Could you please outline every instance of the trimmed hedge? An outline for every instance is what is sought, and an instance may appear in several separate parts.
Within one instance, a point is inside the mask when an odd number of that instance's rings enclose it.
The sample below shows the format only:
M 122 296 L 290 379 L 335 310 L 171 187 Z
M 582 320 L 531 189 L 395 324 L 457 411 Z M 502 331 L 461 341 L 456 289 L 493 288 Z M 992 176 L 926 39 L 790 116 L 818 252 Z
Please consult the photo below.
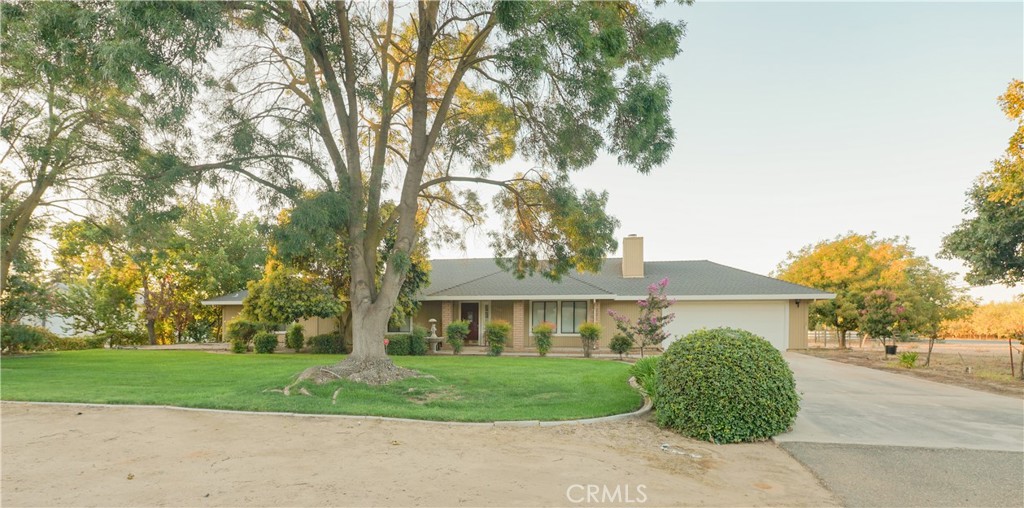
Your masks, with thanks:
M 428 350 L 428 344 L 426 340 L 428 330 L 421 326 L 415 326 L 412 333 L 408 336 L 409 346 L 409 355 L 414 356 L 423 356 L 427 354 Z
M 662 356 L 658 368 L 656 395 L 657 420 L 659 425 L 671 428 L 690 437 L 721 443 L 764 440 L 786 431 L 795 420 L 799 407 L 799 399 L 792 372 L 779 351 L 766 340 L 747 331 L 728 328 L 695 331 L 672 344 Z
M 579 332 L 580 334 L 584 357 L 590 358 L 594 349 L 598 342 L 603 329 L 598 323 L 586 322 L 580 325 Z
M 507 341 L 511 334 L 511 325 L 508 321 L 500 320 L 495 320 L 485 324 L 485 336 L 489 346 L 489 350 L 488 354 L 492 356 L 500 356 L 504 350 Z
M 277 335 L 271 332 L 263 331 L 256 334 L 253 339 L 254 351 L 259 354 L 272 354 L 275 350 L 278 344 Z
M 457 355 L 460 353 L 463 347 L 465 338 L 469 335 L 469 322 L 462 320 L 460 321 L 452 321 L 446 328 L 446 341 L 453 349 L 453 353 Z
M 384 338 L 387 342 L 385 347 L 386 353 L 391 356 L 409 356 L 409 348 L 408 335 L 389 335 Z
M 97 337 L 104 337 L 107 343 L 113 346 L 130 346 L 145 345 L 149 343 L 149 338 L 147 333 L 143 331 L 123 330 L 114 330 L 97 335 Z
M 387 336 L 388 342 L 386 349 L 387 354 L 391 356 L 421 356 L 426 355 L 428 347 L 425 339 L 427 332 L 425 328 L 416 326 L 411 334 L 397 335 L 391 335 Z
M 41 348 L 49 341 L 58 337 L 55 334 L 44 328 L 18 324 L 3 324 L 0 328 L 0 349 L 9 353 L 16 353 L 24 351 L 33 351 Z
M 633 340 L 622 334 L 617 334 L 612 337 L 609 347 L 613 352 L 618 353 L 621 359 L 624 354 L 628 354 L 634 344 Z
M 341 354 L 345 353 L 345 348 L 340 333 L 336 332 L 318 335 L 307 338 L 307 343 L 309 347 L 310 353 L 317 354 Z
M 229 322 L 227 325 L 226 335 L 230 342 L 238 340 L 247 343 L 251 342 L 257 333 L 270 330 L 270 325 L 254 321 L 243 319 L 239 317 Z
M 95 335 L 93 336 L 71 337 L 59 337 L 55 336 L 48 339 L 42 349 L 61 351 L 70 351 L 103 348 L 108 338 L 103 335 Z
M 298 323 L 294 323 L 287 328 L 285 343 L 287 347 L 297 352 L 302 349 L 305 341 L 304 335 L 303 333 L 304 329 L 302 325 Z
M 534 327 L 531 331 L 534 336 L 536 347 L 540 356 L 545 356 L 550 350 L 552 346 L 552 336 L 555 328 L 554 324 L 547 322 L 542 322 Z

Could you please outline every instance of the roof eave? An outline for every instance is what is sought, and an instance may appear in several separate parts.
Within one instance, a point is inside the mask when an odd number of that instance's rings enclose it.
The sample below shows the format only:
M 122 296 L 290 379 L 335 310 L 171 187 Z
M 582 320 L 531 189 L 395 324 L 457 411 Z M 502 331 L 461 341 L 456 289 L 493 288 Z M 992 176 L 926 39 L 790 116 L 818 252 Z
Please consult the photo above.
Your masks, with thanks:
M 243 300 L 205 300 L 200 302 L 202 305 L 209 306 L 239 305 L 243 305 Z
M 738 301 L 742 300 L 746 301 L 757 300 L 794 300 L 809 301 L 833 299 L 837 295 L 830 293 L 817 293 L 815 294 L 745 294 L 723 295 L 666 295 L 669 299 L 680 301 Z M 613 300 L 630 301 L 646 299 L 648 295 L 639 295 L 637 296 L 615 296 Z

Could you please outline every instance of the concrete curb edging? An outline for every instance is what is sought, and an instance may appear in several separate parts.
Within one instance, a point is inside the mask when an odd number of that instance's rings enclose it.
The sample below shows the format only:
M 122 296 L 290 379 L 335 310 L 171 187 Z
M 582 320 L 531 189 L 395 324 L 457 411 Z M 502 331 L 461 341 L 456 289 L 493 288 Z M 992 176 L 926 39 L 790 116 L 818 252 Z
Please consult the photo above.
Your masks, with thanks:
M 633 412 L 585 419 L 549 421 L 529 420 L 513 421 L 473 422 L 453 422 L 364 415 L 311 414 L 303 413 L 214 409 L 161 405 L 114 404 L 55 402 L 17 401 L 0 400 L 3 405 L 10 404 L 101 408 L 131 408 L 164 409 L 181 411 L 249 415 L 283 416 L 313 418 L 329 418 L 351 420 L 361 420 L 426 424 L 460 426 L 489 427 L 546 427 L 600 423 L 620 420 L 644 415 L 652 410 L 653 402 L 636 382 L 634 377 L 629 377 L 630 386 L 639 391 L 643 398 L 644 402 L 641 408 Z

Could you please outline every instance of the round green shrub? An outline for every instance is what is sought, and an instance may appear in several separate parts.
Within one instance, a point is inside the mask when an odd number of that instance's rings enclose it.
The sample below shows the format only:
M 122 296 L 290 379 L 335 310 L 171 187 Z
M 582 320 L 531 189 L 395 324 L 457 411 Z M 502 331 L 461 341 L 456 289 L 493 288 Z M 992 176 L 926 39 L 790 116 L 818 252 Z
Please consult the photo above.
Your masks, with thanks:
M 673 343 L 662 356 L 657 369 L 656 404 L 658 424 L 694 438 L 721 443 L 763 440 L 784 432 L 793 424 L 799 408 L 799 400 L 792 372 L 779 351 L 766 340 L 747 331 L 728 328 L 695 331 Z
M 597 344 L 601 334 L 602 328 L 599 324 L 590 322 L 584 322 L 579 328 L 584 357 L 590 358 L 592 352 Z
M 246 353 L 248 350 L 248 345 L 245 341 L 238 339 L 232 339 L 230 342 L 231 346 L 231 350 L 233 353 L 240 354 Z
M 463 347 L 465 338 L 469 335 L 469 321 L 454 321 L 446 327 L 446 341 L 452 348 L 455 355 L 459 354 Z
M 485 324 L 485 336 L 489 346 L 489 350 L 488 354 L 492 356 L 500 356 L 504 350 L 507 341 L 511 334 L 511 324 L 503 320 L 495 320 Z
M 628 353 L 634 344 L 630 338 L 622 334 L 616 334 L 611 341 L 609 347 L 613 352 L 618 353 L 621 359 L 623 355 Z
M 554 324 L 547 322 L 542 322 L 534 327 L 531 332 L 534 336 L 536 346 L 539 354 L 543 357 L 549 352 L 552 346 L 552 336 L 555 328 Z
M 254 349 L 257 354 L 272 354 L 278 345 L 278 340 L 275 333 L 263 331 L 256 334 L 253 339 Z
M 298 323 L 294 323 L 288 327 L 285 338 L 286 346 L 291 349 L 297 352 L 303 347 L 305 340 L 303 333 L 304 329 L 302 325 Z
M 247 343 L 253 340 L 254 336 L 259 332 L 268 330 L 268 326 L 262 323 L 251 321 L 239 317 L 227 323 L 227 338 L 232 341 L 236 340 L 240 340 Z

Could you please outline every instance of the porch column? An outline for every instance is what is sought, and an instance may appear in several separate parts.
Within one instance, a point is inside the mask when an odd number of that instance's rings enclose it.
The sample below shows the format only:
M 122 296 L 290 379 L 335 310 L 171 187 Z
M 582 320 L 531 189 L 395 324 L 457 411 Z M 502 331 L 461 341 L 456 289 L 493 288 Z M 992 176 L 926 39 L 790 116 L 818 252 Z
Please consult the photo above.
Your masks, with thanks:
M 439 336 L 444 336 L 446 333 L 446 328 L 450 323 L 454 321 L 454 306 L 452 301 L 441 301 L 441 314 L 438 332 Z
M 512 349 L 516 351 L 524 350 L 526 342 L 526 331 L 524 326 L 525 318 L 525 306 L 522 300 L 513 301 L 512 332 Z

